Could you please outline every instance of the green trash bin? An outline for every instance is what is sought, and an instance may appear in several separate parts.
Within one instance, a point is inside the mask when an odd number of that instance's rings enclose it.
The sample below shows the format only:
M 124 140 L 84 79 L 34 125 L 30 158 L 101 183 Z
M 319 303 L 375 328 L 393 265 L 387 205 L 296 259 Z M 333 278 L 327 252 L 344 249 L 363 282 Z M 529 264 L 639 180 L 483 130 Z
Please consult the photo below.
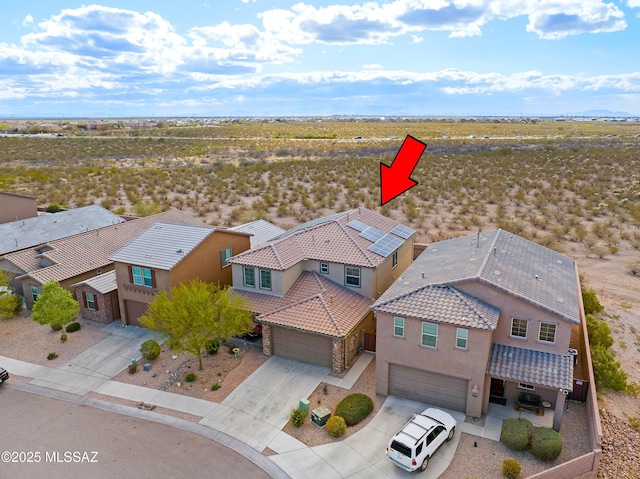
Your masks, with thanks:
M 300 399 L 299 404 L 299 409 L 305 413 L 306 415 L 309 411 L 309 404 L 310 404 L 309 400 L 302 398 L 304 399 Z

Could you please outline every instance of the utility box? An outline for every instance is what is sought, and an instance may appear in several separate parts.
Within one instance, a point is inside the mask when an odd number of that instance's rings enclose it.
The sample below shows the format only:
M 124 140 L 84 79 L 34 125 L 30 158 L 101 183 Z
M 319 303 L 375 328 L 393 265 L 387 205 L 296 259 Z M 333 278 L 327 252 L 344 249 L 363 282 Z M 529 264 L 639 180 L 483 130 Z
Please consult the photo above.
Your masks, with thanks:
M 329 409 L 323 406 L 320 406 L 312 411 L 311 418 L 313 423 L 320 427 L 324 427 L 326 423 L 331 416 L 331 413 Z
M 306 415 L 309 411 L 309 404 L 310 404 L 309 400 L 302 398 L 304 399 L 300 399 L 299 404 L 299 409 L 305 413 Z

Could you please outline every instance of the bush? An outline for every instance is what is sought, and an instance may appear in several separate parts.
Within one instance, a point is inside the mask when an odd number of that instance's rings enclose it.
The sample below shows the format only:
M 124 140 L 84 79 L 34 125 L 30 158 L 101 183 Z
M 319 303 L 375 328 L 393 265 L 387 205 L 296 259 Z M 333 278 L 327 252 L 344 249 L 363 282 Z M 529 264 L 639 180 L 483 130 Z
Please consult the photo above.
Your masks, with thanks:
M 228 353 L 231 354 L 235 354 L 233 350 L 236 348 L 237 348 L 237 344 L 234 342 L 232 341 L 228 343 Z
M 221 388 L 221 385 L 218 383 L 213 383 L 211 387 L 211 391 L 215 391 Z
M 205 349 L 208 355 L 214 355 L 218 352 L 220 345 L 220 341 L 217 339 L 211 339 L 205 343 Z
M 591 290 L 582 290 L 583 305 L 585 314 L 590 314 L 602 312 L 604 308 L 597 298 L 596 293 Z
M 196 374 L 194 373 L 187 373 L 185 377 L 185 382 L 194 382 L 197 378 Z
M 64 332 L 63 331 L 60 337 L 60 340 L 65 343 L 68 338 L 66 333 Z
M 48 213 L 56 213 L 60 211 L 61 209 L 59 205 L 55 204 L 50 204 L 52 205 L 48 205 L 45 210 Z
M 53 331 L 58 332 L 56 331 L 60 331 L 63 329 L 63 325 L 59 323 L 50 323 L 50 326 Z
M 513 450 L 522 451 L 528 448 L 533 429 L 533 425 L 529 420 L 522 418 L 507 418 L 503 422 L 500 439 L 506 446 Z
M 539 427 L 534 433 L 531 441 L 532 453 L 538 458 L 545 461 L 551 461 L 556 459 L 560 455 L 562 448 L 562 439 L 559 433 L 552 429 L 543 427 Z
M 136 363 L 135 361 L 128 365 L 128 370 L 129 374 L 133 374 L 137 372 L 137 361 Z
M 610 328 L 607 322 L 597 319 L 591 314 L 587 314 L 586 318 L 589 343 L 592 347 L 601 346 L 608 350 L 612 346 L 614 342 L 612 337 Z
M 290 420 L 292 425 L 297 428 L 301 427 L 304 423 L 306 415 L 306 414 L 302 409 L 298 408 L 294 409 L 293 409 L 290 416 Z
M 330 435 L 335 438 L 341 437 L 345 434 L 347 429 L 347 425 L 344 418 L 338 415 L 334 415 L 328 419 L 326 425 L 326 429 L 329 434 Z
M 619 391 L 623 391 L 627 389 L 627 373 L 621 369 L 621 363 L 615 360 L 610 350 L 601 345 L 597 345 L 591 348 L 591 356 L 594 373 L 594 377 L 597 387 Z
M 635 276 L 640 276 L 640 258 L 636 258 L 627 263 L 627 268 L 629 273 Z
M 356 393 L 347 396 L 337 405 L 335 414 L 343 418 L 347 425 L 350 426 L 357 424 L 367 417 L 373 409 L 373 401 L 369 396 L 360 393 Z
M 152 339 L 150 339 L 141 344 L 140 350 L 143 358 L 149 360 L 153 360 L 157 358 L 160 354 L 161 348 L 158 342 Z
M 509 479 L 516 479 L 519 475 L 521 471 L 521 466 L 516 460 L 510 459 L 504 459 L 502 465 L 502 471 L 503 475 Z
M 56 359 L 58 357 L 57 353 L 53 352 L 52 352 L 48 354 L 47 359 L 50 360 Z
M 81 324 L 77 322 L 73 322 L 66 326 L 65 331 L 68 333 L 72 333 L 77 331 L 81 329 Z

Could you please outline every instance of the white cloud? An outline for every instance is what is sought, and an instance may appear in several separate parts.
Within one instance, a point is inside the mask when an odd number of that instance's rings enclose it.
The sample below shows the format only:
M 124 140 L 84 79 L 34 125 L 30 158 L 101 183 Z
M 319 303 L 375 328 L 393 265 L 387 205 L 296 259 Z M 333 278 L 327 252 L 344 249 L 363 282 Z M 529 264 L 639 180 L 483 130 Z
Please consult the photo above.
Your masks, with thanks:
M 26 15 L 22 22 L 22 26 L 29 26 L 33 24 L 34 20 L 33 16 L 30 13 Z
M 631 8 L 640 8 L 640 0 L 627 0 L 627 6 Z
M 424 40 L 424 38 L 416 35 L 412 35 L 412 39 L 411 43 L 414 44 L 419 44 L 423 42 Z
M 381 64 L 367 64 L 362 66 L 363 69 L 372 70 L 379 70 L 383 68 Z

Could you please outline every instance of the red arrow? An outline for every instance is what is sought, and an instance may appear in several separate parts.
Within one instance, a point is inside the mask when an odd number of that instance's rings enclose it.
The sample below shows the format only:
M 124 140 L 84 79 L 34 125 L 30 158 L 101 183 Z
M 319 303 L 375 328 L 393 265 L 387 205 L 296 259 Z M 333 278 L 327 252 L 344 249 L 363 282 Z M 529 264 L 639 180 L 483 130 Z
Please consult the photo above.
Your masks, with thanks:
M 408 134 L 390 167 L 380 162 L 381 196 L 381 205 L 385 204 L 419 183 L 410 178 L 410 177 L 427 145 Z

